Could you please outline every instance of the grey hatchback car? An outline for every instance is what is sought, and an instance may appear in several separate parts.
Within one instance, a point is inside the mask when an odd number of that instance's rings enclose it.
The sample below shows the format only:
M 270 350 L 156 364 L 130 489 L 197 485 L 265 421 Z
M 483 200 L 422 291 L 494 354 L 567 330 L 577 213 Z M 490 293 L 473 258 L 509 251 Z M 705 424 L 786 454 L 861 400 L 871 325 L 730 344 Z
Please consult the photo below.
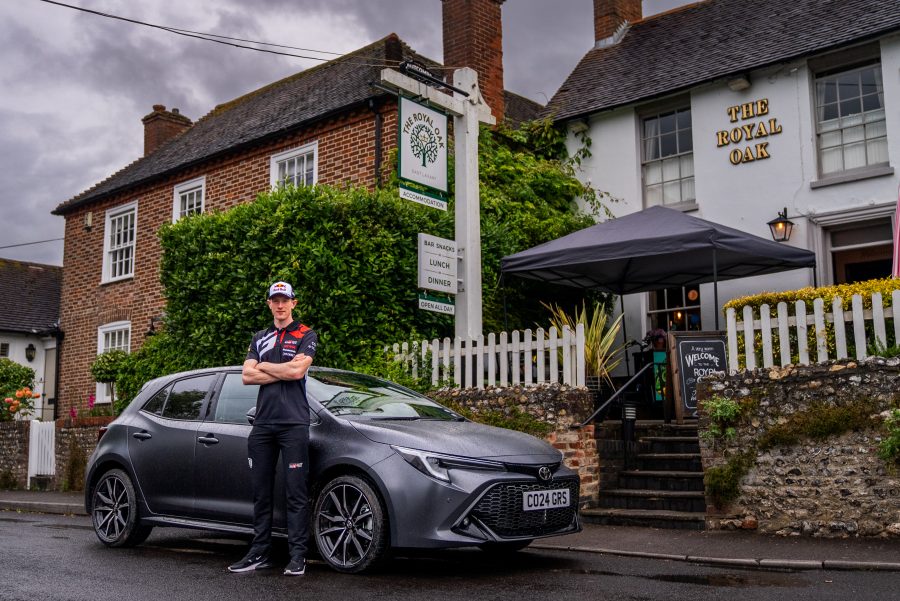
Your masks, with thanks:
M 312 419 L 310 430 L 311 490 L 311 534 L 321 558 L 339 572 L 359 572 L 373 565 L 392 548 L 440 548 L 477 546 L 490 551 L 516 551 L 537 538 L 578 532 L 579 479 L 577 474 L 562 464 L 560 452 L 544 442 L 526 434 L 474 423 L 421 395 L 389 381 L 353 372 L 314 368 L 309 373 L 307 387 Z M 258 388 L 242 384 L 240 366 L 176 373 L 147 383 L 136 398 L 103 433 L 87 467 L 84 503 L 99 540 L 111 547 L 136 545 L 144 541 L 154 526 L 189 527 L 252 534 L 252 495 L 246 449 Z M 283 492 L 276 489 L 275 533 L 285 534 Z

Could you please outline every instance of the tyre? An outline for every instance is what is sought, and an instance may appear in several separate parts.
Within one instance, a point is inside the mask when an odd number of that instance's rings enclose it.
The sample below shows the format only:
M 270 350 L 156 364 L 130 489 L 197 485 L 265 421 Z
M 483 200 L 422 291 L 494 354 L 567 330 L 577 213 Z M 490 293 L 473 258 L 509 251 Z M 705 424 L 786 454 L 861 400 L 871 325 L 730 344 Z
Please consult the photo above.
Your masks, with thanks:
M 110 547 L 122 547 L 138 545 L 149 536 L 153 527 L 141 525 L 138 518 L 137 499 L 134 487 L 129 476 L 121 469 L 114 469 L 103 474 L 93 491 L 91 501 L 91 517 L 94 530 L 101 542 Z
M 494 555 L 503 555 L 517 552 L 525 548 L 531 544 L 532 540 L 528 539 L 529 540 L 523 540 L 504 542 L 493 542 L 485 543 L 479 546 L 480 549 L 485 552 Z
M 321 558 L 337 571 L 344 573 L 358 573 L 370 568 L 383 558 L 388 542 L 388 534 L 386 514 L 378 495 L 370 484 L 359 477 L 347 475 L 334 478 L 325 485 L 316 500 L 313 517 L 313 526 L 315 541 Z

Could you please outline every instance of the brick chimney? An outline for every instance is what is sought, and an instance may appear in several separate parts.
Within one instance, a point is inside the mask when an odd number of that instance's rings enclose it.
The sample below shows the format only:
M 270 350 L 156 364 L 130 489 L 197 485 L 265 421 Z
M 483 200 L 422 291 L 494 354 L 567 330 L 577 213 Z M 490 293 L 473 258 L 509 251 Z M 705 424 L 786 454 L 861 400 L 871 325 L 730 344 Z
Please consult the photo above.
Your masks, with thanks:
M 442 0 L 443 42 L 443 64 L 448 67 L 470 67 L 478 73 L 478 80 L 481 93 L 499 123 L 503 118 L 505 109 L 504 98 L 501 6 L 505 0 Z M 452 73 L 447 73 L 447 79 L 452 81 Z
M 153 108 L 153 112 L 143 117 L 142 122 L 144 126 L 144 156 L 148 155 L 167 142 L 192 127 L 192 120 L 180 114 L 179 109 L 175 108 L 170 111 L 166 111 L 166 106 L 157 103 Z
M 607 39 L 607 44 L 616 43 L 612 39 L 624 22 L 634 23 L 642 18 L 642 5 L 641 0 L 594 0 L 595 40 L 598 45 Z

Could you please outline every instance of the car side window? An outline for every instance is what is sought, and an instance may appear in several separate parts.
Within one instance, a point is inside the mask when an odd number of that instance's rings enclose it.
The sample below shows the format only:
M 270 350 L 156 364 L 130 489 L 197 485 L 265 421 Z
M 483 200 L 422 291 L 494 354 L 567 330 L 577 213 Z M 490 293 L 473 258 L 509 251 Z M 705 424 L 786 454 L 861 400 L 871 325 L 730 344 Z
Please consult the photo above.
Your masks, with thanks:
M 259 386 L 255 385 L 243 385 L 241 373 L 228 373 L 225 378 L 217 401 L 214 420 L 219 423 L 231 423 L 248 425 L 246 414 L 256 403 Z
M 199 420 L 202 406 L 209 390 L 216 378 L 215 374 L 196 377 L 180 380 L 173 385 L 162 414 L 163 418 L 186 420 Z
M 152 396 L 145 404 L 142 408 L 143 411 L 161 416 L 166 399 L 167 399 L 170 388 L 169 385 Z

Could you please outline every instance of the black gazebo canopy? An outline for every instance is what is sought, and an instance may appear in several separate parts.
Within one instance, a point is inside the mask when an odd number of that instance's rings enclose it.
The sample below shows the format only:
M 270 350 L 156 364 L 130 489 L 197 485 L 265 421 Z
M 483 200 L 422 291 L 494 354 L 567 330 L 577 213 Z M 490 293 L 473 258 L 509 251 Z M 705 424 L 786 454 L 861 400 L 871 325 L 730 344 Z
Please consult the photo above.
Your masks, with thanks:
M 788 246 L 728 227 L 688 215 L 680 211 L 657 206 L 598 224 L 521 252 L 502 258 L 502 273 L 569 286 L 600 289 L 620 295 L 758 275 L 815 266 L 815 254 L 809 251 Z

